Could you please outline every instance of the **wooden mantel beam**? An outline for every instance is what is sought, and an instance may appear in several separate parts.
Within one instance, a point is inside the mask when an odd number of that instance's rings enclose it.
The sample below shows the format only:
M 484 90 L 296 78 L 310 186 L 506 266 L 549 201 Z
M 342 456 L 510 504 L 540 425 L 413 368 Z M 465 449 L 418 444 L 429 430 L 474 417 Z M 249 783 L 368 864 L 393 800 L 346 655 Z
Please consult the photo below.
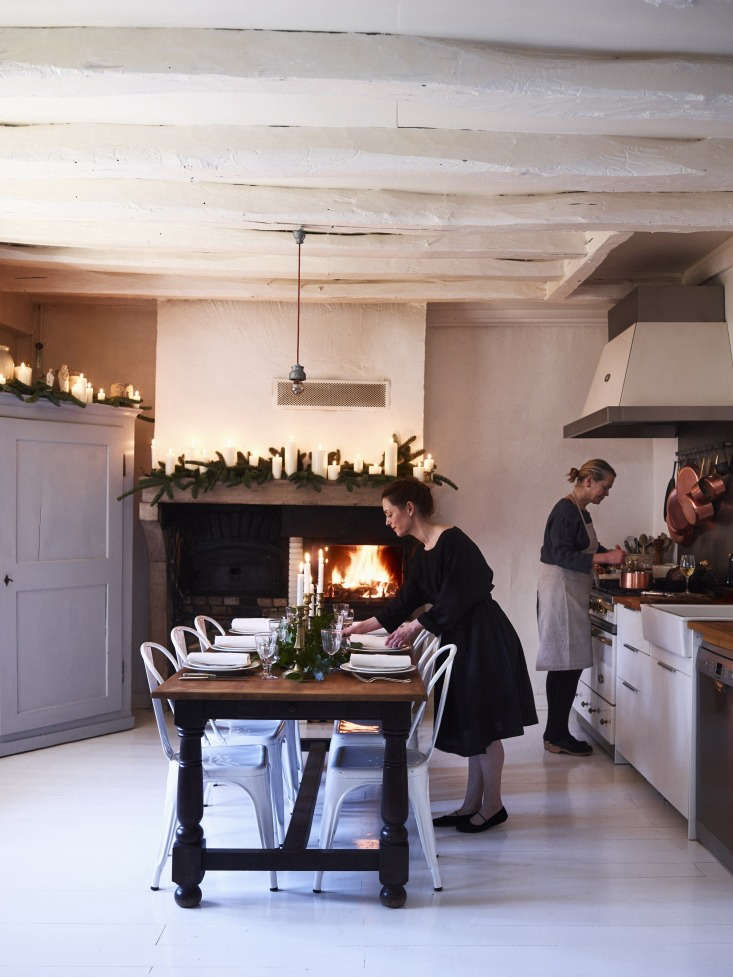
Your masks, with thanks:
M 733 63 L 730 59 L 689 56 L 587 55 L 500 49 L 486 44 L 400 36 L 231 30 L 68 28 L 0 29 L 3 69 L 0 120 L 10 124 L 104 122 L 156 125 L 260 125 L 463 129 L 505 131 L 508 118 L 516 131 L 729 138 L 733 121 Z

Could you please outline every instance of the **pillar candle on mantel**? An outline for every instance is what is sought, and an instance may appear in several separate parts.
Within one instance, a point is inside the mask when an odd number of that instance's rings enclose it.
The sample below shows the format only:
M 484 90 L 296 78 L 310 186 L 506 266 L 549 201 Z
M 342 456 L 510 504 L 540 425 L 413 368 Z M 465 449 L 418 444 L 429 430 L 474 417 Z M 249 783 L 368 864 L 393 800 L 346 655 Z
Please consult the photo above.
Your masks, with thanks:
M 382 475 L 382 467 L 379 465 L 369 465 L 369 475 Z
M 398 452 L 398 447 L 397 443 L 393 438 L 387 445 L 385 452 L 385 475 L 393 477 L 397 476 Z
M 317 592 L 322 595 L 324 588 L 324 552 L 322 548 L 319 548 L 318 553 L 318 564 L 317 587 Z
M 293 437 L 290 437 L 284 448 L 284 463 L 285 473 L 287 477 L 291 476 L 297 471 L 298 457 L 298 450 Z
M 353 469 L 356 474 L 362 474 L 364 465 L 362 455 L 356 455 L 353 466 Z
M 319 445 L 318 448 L 312 451 L 311 468 L 314 474 L 326 478 L 326 452 L 322 445 Z
M 425 476 L 425 470 L 423 464 L 417 464 L 412 467 L 413 477 L 419 481 L 423 483 Z
M 104 388 L 99 388 L 97 394 L 97 401 L 100 402 L 104 402 L 106 399 L 106 394 Z
M 272 476 L 274 480 L 280 480 L 282 476 L 283 464 L 283 460 L 281 454 L 272 456 Z
M 87 404 L 93 403 L 94 397 L 93 386 L 91 382 L 87 382 L 86 387 L 86 394 L 85 399 Z
M 75 377 L 70 389 L 71 395 L 82 402 L 86 402 L 86 379 L 83 373 Z
M 158 466 L 157 449 L 157 443 L 155 437 L 151 441 L 151 470 L 155 470 Z
M 327 476 L 328 480 L 333 481 L 337 481 L 340 475 L 341 467 L 339 464 L 329 464 L 327 470 Z
M 165 464 L 165 468 L 166 474 L 170 476 L 175 473 L 176 459 L 175 452 L 173 448 L 169 448 L 166 455 Z
M 14 370 L 15 378 L 19 381 L 27 385 L 31 385 L 32 379 L 32 368 L 23 362 L 20 365 L 15 367 Z
M 224 449 L 222 453 L 227 467 L 234 467 L 236 463 L 236 448 L 231 440 L 227 440 Z
M 435 466 L 434 460 L 431 454 L 427 454 L 425 458 L 424 465 L 424 469 L 426 473 L 432 472 Z
M 302 606 L 304 602 L 304 565 L 301 561 L 299 565 L 299 571 L 296 577 L 296 606 Z

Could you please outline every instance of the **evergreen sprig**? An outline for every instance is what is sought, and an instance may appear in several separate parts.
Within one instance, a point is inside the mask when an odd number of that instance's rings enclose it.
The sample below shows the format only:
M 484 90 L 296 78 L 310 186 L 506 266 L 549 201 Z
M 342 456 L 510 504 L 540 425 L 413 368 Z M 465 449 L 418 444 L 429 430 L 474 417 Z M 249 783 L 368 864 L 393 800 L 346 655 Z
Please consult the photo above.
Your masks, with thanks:
M 36 379 L 30 386 L 14 378 L 0 385 L 0 392 L 11 393 L 23 403 L 35 403 L 43 399 L 59 407 L 63 403 L 71 403 L 82 408 L 86 408 L 87 403 L 75 397 L 72 393 L 58 390 L 50 386 L 42 379 Z M 134 408 L 144 411 L 150 411 L 151 407 L 142 405 L 126 397 L 115 397 L 93 402 L 102 406 Z M 141 415 L 139 419 L 153 423 L 154 418 Z

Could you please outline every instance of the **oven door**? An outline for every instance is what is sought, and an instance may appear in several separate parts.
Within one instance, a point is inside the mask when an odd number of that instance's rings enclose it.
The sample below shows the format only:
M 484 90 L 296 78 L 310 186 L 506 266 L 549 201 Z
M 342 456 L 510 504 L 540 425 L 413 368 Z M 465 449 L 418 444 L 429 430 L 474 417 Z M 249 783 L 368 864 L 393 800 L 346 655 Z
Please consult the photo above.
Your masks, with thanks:
M 610 629 L 604 628 L 601 624 L 592 623 L 591 630 L 593 661 L 592 666 L 583 673 L 582 678 L 591 689 L 612 705 L 615 705 L 616 664 L 615 645 L 616 636 Z

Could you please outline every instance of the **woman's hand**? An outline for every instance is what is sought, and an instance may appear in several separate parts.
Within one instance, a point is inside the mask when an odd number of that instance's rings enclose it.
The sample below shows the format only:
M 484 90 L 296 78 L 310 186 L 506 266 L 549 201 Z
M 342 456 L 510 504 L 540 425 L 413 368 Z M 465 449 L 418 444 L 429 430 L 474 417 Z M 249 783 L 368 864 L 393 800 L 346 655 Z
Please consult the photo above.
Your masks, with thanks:
M 414 620 L 402 624 L 386 638 L 386 647 L 393 648 L 399 648 L 411 643 L 420 632 L 422 630 L 422 626 L 418 620 Z
M 614 549 L 603 553 L 598 553 L 594 555 L 594 563 L 598 565 L 611 565 L 618 566 L 623 563 L 626 553 L 618 543 Z
M 352 625 L 347 628 L 344 628 L 342 632 L 343 637 L 348 637 L 351 635 L 366 634 L 376 629 L 380 626 L 378 621 L 374 618 L 363 621 L 355 621 Z

